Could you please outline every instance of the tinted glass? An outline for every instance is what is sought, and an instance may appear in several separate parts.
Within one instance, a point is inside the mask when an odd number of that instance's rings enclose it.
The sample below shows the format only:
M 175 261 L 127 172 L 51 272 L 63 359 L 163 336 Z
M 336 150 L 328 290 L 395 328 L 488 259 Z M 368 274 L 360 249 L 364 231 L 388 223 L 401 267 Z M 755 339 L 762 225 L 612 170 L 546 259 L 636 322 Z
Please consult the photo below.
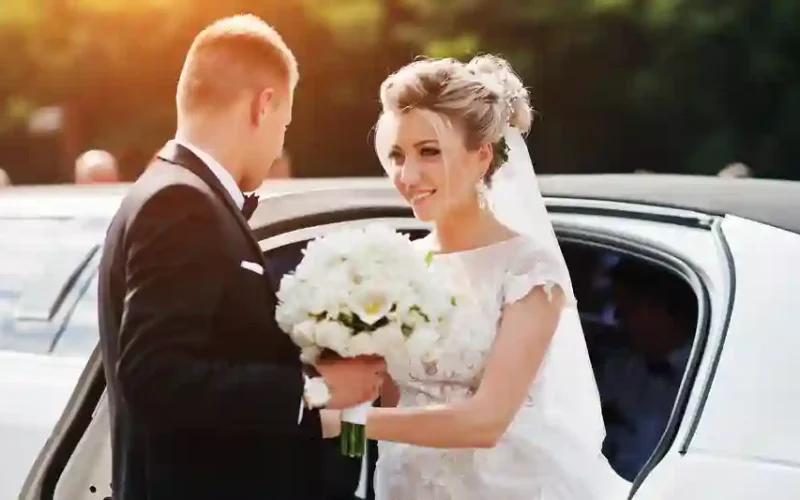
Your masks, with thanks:
M 14 327 L 13 312 L 23 292 L 28 284 L 43 275 L 47 264 L 54 256 L 53 239 L 62 236 L 66 221 L 54 219 L 0 219 L 0 345 L 3 345 L 3 334 L 12 332 Z
M 53 351 L 54 355 L 88 357 L 95 347 L 98 341 L 98 327 L 97 304 L 98 299 L 97 288 L 97 272 L 85 288 L 69 318 L 65 328 L 59 337 Z
M 78 290 L 67 290 L 69 297 L 64 297 L 60 294 L 71 277 L 79 259 L 69 257 L 88 252 L 100 239 L 105 224 L 93 224 L 89 221 L 78 221 L 69 219 L 17 218 L 0 219 L 0 350 L 44 353 L 49 351 L 56 333 L 65 315 L 72 306 Z M 51 310 L 33 300 L 40 296 L 63 300 L 58 310 Z M 28 312 L 40 309 L 46 311 L 47 315 L 32 315 Z M 26 303 L 31 311 L 24 311 L 19 308 Z M 15 313 L 20 313 L 21 318 L 15 318 Z

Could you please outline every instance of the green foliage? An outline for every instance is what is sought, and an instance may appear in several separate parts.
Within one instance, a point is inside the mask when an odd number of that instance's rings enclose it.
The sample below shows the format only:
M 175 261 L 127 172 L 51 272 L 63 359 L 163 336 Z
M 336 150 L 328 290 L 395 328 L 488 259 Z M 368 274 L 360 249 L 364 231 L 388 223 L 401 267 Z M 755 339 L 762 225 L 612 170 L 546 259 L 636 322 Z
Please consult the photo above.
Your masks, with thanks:
M 72 132 L 78 147 L 107 147 L 121 156 L 129 173 L 134 176 L 174 128 L 174 86 L 187 48 L 198 29 L 216 17 L 250 11 L 274 24 L 297 53 L 302 73 L 288 145 L 299 175 L 348 175 L 381 174 L 368 137 L 378 112 L 377 91 L 384 76 L 419 54 L 465 58 L 477 52 L 495 52 L 508 58 L 530 88 L 538 119 L 529 138 L 533 157 L 542 172 L 653 171 L 714 173 L 733 160 L 750 164 L 759 175 L 800 178 L 800 3 L 793 0 L 575 0 L 345 0 L 299 0 L 279 2 L 260 0 L 2 0 L 0 10 L 0 164 L 12 172 L 27 168 L 29 150 L 38 150 L 37 138 L 19 148 L 19 138 L 27 116 L 39 105 L 64 104 L 73 111 Z M 2 147 L 13 138 L 15 148 Z

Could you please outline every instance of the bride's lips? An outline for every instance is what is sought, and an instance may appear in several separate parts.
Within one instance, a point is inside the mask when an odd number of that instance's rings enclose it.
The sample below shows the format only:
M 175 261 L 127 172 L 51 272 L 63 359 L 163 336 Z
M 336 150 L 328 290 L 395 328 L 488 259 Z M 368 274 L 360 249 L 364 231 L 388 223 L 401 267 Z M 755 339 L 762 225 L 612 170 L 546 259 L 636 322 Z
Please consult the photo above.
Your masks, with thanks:
M 423 190 L 417 191 L 409 195 L 409 200 L 413 203 L 418 203 L 425 200 L 435 193 L 437 191 L 432 189 L 430 190 Z

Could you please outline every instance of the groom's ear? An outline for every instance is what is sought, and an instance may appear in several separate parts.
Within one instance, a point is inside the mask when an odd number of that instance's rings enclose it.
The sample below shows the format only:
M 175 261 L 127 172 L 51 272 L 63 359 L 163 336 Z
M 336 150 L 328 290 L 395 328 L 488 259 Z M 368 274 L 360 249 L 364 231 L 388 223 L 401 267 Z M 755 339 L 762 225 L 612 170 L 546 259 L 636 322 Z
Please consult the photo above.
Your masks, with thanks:
M 268 88 L 261 89 L 255 96 L 251 103 L 251 123 L 255 126 L 260 125 L 267 113 L 275 104 L 275 94 L 274 89 L 267 87 Z

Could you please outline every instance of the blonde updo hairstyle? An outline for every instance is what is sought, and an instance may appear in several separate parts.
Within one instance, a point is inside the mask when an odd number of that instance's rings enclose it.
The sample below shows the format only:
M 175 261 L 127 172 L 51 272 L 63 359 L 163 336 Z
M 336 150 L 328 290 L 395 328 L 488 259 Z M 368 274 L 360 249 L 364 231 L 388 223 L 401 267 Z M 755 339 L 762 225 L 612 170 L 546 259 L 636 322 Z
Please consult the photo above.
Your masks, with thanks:
M 388 77 L 381 85 L 380 96 L 384 116 L 388 113 L 402 114 L 413 109 L 429 111 L 443 118 L 447 125 L 456 127 L 462 132 L 465 148 L 473 151 L 486 143 L 492 144 L 494 154 L 483 180 L 488 186 L 494 173 L 501 167 L 505 157 L 503 136 L 507 126 L 515 127 L 525 134 L 530 128 L 533 116 L 527 89 L 506 60 L 493 55 L 479 55 L 466 64 L 453 58 L 437 59 L 423 59 L 410 63 Z M 387 151 L 380 151 L 380 144 L 376 139 L 376 147 L 379 157 L 384 157 Z M 378 120 L 376 135 L 380 133 L 381 119 Z

